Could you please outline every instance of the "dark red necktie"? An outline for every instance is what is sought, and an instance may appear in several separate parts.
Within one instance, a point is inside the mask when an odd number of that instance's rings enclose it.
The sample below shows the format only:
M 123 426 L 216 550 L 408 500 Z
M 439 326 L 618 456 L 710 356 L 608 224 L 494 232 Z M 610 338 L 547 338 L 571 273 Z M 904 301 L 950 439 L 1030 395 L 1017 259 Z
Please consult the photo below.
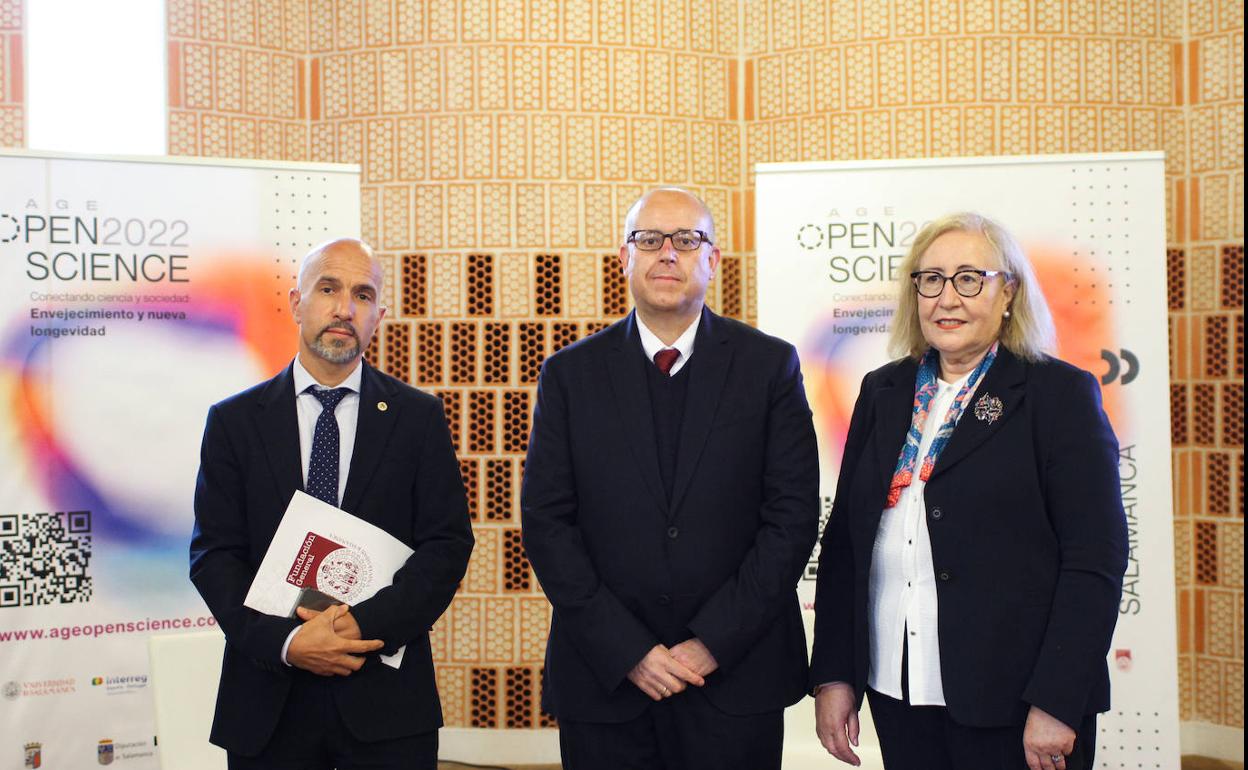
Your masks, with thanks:
M 671 370 L 681 354 L 679 350 L 673 348 L 669 348 L 658 351 L 654 355 L 654 361 L 657 366 L 664 375 L 670 375 Z

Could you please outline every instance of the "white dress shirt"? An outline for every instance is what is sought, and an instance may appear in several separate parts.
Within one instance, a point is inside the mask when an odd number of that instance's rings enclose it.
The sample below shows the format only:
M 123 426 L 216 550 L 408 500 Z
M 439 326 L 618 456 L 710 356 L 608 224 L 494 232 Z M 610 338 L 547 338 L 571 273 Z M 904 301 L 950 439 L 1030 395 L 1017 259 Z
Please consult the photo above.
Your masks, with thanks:
M 295 392 L 302 476 L 306 487 L 316 423 L 323 410 L 321 402 L 312 394 L 305 391 L 310 387 L 320 390 L 330 388 L 320 383 L 309 373 L 296 355 L 292 368 Z M 358 364 L 349 376 L 336 387 L 344 387 L 351 390 L 338 405 L 334 413 L 338 424 L 339 434 L 338 498 L 340 506 L 345 490 L 357 431 L 362 373 L 362 364 Z M 281 660 L 288 665 L 287 654 L 290 643 L 297 631 L 297 626 L 286 638 L 281 651 Z
M 649 360 L 653 363 L 655 354 L 662 350 L 670 348 L 678 350 L 680 354 L 669 372 L 669 376 L 674 376 L 685 365 L 692 355 L 696 333 L 701 316 L 700 312 L 681 335 L 676 339 L 672 345 L 667 345 L 645 325 L 639 314 L 635 315 L 643 351 Z
M 867 684 L 878 692 L 898 700 L 902 700 L 901 673 L 903 650 L 907 650 L 909 703 L 918 706 L 944 706 L 938 634 L 938 602 L 924 493 L 926 482 L 919 478 L 919 468 L 945 419 L 955 397 L 970 374 L 953 383 L 937 380 L 937 390 L 924 425 L 912 484 L 904 488 L 896 506 L 883 510 L 874 544 L 869 580 L 870 664 Z

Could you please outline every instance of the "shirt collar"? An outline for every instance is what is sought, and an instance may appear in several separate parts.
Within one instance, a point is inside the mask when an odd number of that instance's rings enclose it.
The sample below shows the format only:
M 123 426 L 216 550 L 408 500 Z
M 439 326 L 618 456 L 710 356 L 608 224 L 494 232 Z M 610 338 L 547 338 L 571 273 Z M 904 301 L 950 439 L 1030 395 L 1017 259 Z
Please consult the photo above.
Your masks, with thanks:
M 666 345 L 645 325 L 639 314 L 635 314 L 640 338 L 644 353 L 649 360 L 653 360 L 656 353 L 669 347 L 678 350 L 682 357 L 677 360 L 687 361 L 691 358 L 698 326 L 701 319 L 701 314 L 695 317 L 691 323 L 672 345 Z
M 317 381 L 313 375 L 307 371 L 301 362 L 297 354 L 293 363 L 293 372 L 294 386 L 296 395 L 302 394 L 310 387 L 315 386 L 323 388 L 327 387 Z M 360 390 L 362 381 L 362 358 L 350 375 L 336 387 L 345 387 L 358 394 Z

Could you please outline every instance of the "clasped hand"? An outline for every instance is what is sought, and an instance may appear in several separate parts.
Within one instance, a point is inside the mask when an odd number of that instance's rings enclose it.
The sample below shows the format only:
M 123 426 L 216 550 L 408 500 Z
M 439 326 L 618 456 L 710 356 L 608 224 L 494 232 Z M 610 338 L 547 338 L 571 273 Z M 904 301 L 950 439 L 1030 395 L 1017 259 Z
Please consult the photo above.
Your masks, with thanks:
M 335 605 L 322 612 L 300 607 L 296 610 L 298 617 L 304 621 L 292 639 L 287 650 L 287 662 L 294 666 L 322 676 L 347 676 L 359 670 L 364 662 L 364 654 L 381 649 L 384 645 L 381 640 L 360 640 L 361 630 L 346 605 Z
M 700 687 L 706 683 L 704 678 L 718 668 L 718 663 L 705 645 L 697 637 L 680 643 L 669 649 L 663 645 L 655 645 L 637 665 L 627 675 L 629 680 L 653 700 L 658 701 L 684 691 L 689 684 Z

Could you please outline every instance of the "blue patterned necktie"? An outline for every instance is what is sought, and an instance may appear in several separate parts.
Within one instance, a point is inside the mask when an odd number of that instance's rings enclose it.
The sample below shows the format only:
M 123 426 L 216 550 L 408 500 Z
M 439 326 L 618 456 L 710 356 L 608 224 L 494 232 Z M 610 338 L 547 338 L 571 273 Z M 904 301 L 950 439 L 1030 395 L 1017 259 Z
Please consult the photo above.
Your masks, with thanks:
M 353 392 L 350 388 L 318 389 L 313 385 L 305 390 L 318 399 L 323 407 L 315 426 L 305 492 L 336 507 L 338 503 L 340 443 L 339 429 L 335 414 L 336 407 L 349 393 Z

